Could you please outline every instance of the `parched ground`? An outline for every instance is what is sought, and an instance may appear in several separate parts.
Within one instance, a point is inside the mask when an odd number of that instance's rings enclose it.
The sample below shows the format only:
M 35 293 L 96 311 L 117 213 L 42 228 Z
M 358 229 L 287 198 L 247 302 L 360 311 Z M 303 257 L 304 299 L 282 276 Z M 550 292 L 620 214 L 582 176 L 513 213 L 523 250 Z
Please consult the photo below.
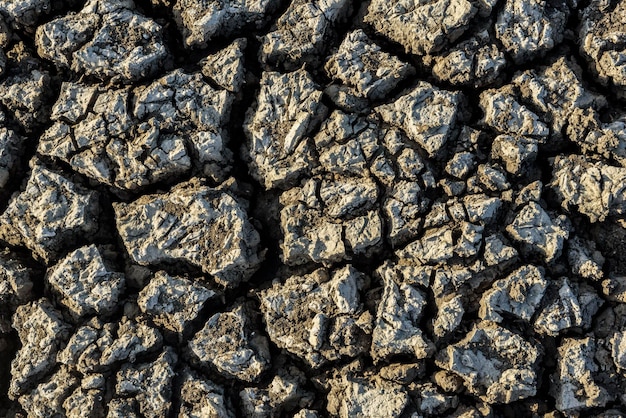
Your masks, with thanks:
M 626 417 L 626 0 L 88 0 L 0 0 L 0 416 L 53 418 L 412 417 Z

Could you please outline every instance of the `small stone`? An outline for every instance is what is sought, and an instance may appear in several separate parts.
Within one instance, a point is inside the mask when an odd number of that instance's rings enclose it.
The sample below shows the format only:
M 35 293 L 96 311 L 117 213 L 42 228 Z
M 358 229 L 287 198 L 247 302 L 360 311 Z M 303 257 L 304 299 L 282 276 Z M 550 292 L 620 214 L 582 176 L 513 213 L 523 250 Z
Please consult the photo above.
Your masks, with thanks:
M 40 299 L 39 300 L 20 306 L 13 317 L 13 327 L 17 332 L 22 345 L 11 363 L 11 380 L 8 394 L 13 401 L 30 389 L 56 365 L 56 354 L 64 342 L 69 336 L 70 328 L 63 320 L 60 314 L 47 299 Z
M 384 99 L 401 81 L 414 74 L 415 70 L 412 66 L 401 61 L 396 57 L 385 52 L 378 45 L 371 41 L 362 30 L 358 30 L 348 33 L 335 54 L 331 55 L 325 66 L 325 71 L 329 77 L 340 84 L 326 90 L 333 100 L 339 102 L 334 89 L 345 90 L 347 94 L 353 95 L 360 98 L 374 101 Z
M 501 193 L 510 189 L 511 185 L 507 180 L 505 172 L 497 166 L 489 164 L 480 164 L 477 169 L 476 175 L 468 179 L 468 190 L 473 193 L 490 193 L 497 192 Z M 501 197 L 505 197 L 503 193 Z
M 573 210 L 588 216 L 591 222 L 601 222 L 610 216 L 620 216 L 626 214 L 626 190 L 623 186 L 626 181 L 626 168 L 616 167 L 600 162 L 593 162 L 582 156 L 572 155 L 568 156 L 560 156 L 555 159 L 553 171 L 553 179 L 550 185 L 560 200 L 563 208 L 567 210 Z
M 36 271 L 30 267 L 23 258 L 7 249 L 1 249 L 0 254 L 0 315 L 6 315 L 10 317 L 12 312 L 20 306 L 25 304 L 33 298 L 33 277 Z M 0 328 L 0 335 L 8 331 Z
M 420 384 L 415 384 L 410 386 L 411 392 L 415 394 L 414 399 L 418 406 L 417 410 L 426 416 L 439 415 L 457 407 L 459 401 L 457 396 L 441 393 L 435 385 L 431 383 L 424 383 Z
M 432 157 L 436 156 L 452 135 L 454 131 L 457 118 L 458 106 L 462 94 L 439 89 L 426 82 L 420 81 L 415 88 L 392 103 L 379 106 L 376 111 L 384 121 L 405 131 L 409 138 L 416 142 Z
M 579 30 L 579 41 L 580 51 L 587 60 L 595 76 L 603 85 L 616 86 L 618 95 L 623 97 L 625 93 L 624 88 L 626 84 L 626 49 L 623 39 L 623 26 L 626 22 L 626 1 L 608 1 L 591 2 L 582 12 Z
M 55 373 L 48 379 L 41 383 L 29 393 L 24 395 L 19 398 L 20 403 L 29 416 L 36 417 L 50 417 L 65 416 L 67 411 L 65 407 L 70 396 L 79 384 L 79 380 L 75 377 L 67 367 L 61 367 L 61 369 Z M 87 405 L 82 406 L 87 407 Z
M 52 99 L 55 81 L 36 58 L 32 57 L 23 44 L 19 42 L 8 54 L 8 67 L 5 78 L 0 81 L 0 102 L 13 117 L 22 129 L 28 134 L 34 134 L 40 128 L 48 124 L 50 113 L 49 103 Z
M 34 159 L 28 182 L 22 192 L 14 195 L 5 211 L 0 217 L 0 238 L 12 245 L 23 245 L 32 250 L 36 257 L 48 263 L 57 260 L 67 245 L 93 236 L 99 227 L 97 222 L 99 210 L 97 193 L 86 189 L 63 176 L 47 169 Z
M 569 228 L 565 225 L 561 225 L 565 222 L 552 218 L 537 202 L 530 202 L 520 210 L 511 224 L 506 227 L 506 231 L 508 232 L 512 239 L 522 245 L 523 252 L 529 253 L 533 253 L 541 255 L 545 261 L 549 263 L 557 259 L 561 254 L 564 242 L 569 236 Z
M 327 408 L 329 414 L 342 418 L 346 418 L 358 416 L 388 418 L 400 416 L 410 402 L 408 394 L 403 386 L 383 380 L 344 376 L 330 380 L 330 391 L 327 397 L 328 401 Z
M 468 0 L 433 0 L 417 4 L 411 0 L 402 0 L 395 3 L 391 3 L 385 0 L 373 0 L 369 6 L 364 20 L 373 27 L 376 32 L 403 46 L 406 51 L 418 55 L 423 55 L 439 51 L 449 43 L 460 37 L 468 27 L 471 19 L 477 13 L 477 8 Z
M 59 296 L 60 304 L 69 310 L 76 318 L 91 314 L 104 315 L 111 314 L 117 307 L 118 301 L 124 289 L 125 283 L 124 274 L 115 271 L 109 266 L 110 262 L 105 258 L 106 253 L 94 245 L 90 245 L 77 249 L 69 254 L 50 269 L 47 274 L 47 280 L 54 292 Z
M 566 414 L 573 414 L 585 409 L 597 407 L 603 407 L 612 399 L 604 387 L 597 384 L 594 374 L 600 370 L 594 359 L 596 348 L 595 339 L 589 338 L 579 339 L 565 338 L 558 349 L 557 370 L 553 376 L 553 384 L 549 393 L 556 398 L 556 408 Z
M 154 418 L 167 416 L 172 407 L 172 393 L 173 379 L 176 374 L 175 369 L 178 359 L 172 348 L 167 347 L 156 360 L 150 363 L 135 364 L 129 363 L 123 365 L 116 375 L 116 395 L 122 397 L 132 397 L 137 400 L 141 416 L 148 418 Z
M 319 209 L 308 207 L 295 199 L 289 201 L 283 200 L 284 207 L 281 211 L 281 229 L 284 235 L 284 239 L 281 245 L 283 259 L 286 264 L 291 265 L 305 264 L 310 262 L 321 263 L 329 266 L 346 258 L 346 250 L 343 238 L 343 227 L 341 223 L 333 222 L 325 218 Z
M 140 309 L 151 317 L 155 324 L 178 334 L 182 337 L 188 329 L 190 323 L 196 319 L 205 304 L 217 294 L 203 286 L 185 278 L 171 276 L 162 270 L 155 274 L 153 279 L 141 291 L 138 296 L 137 303 Z
M 439 54 L 426 57 L 426 62 L 432 66 L 433 75 L 440 81 L 446 82 L 456 86 L 470 86 L 476 88 L 484 87 L 500 79 L 507 63 L 505 56 L 493 39 L 488 29 L 478 31 L 475 35 L 464 41 Z
M 392 245 L 397 246 L 417 237 L 420 231 L 420 226 L 422 218 L 427 210 L 430 200 L 426 197 L 424 188 L 417 182 L 413 182 L 401 180 L 396 182 L 387 193 L 385 201 L 383 205 L 384 214 L 388 220 L 388 235 Z
M 535 330 L 540 333 L 555 336 L 570 328 L 577 327 L 589 328 L 593 317 L 604 302 L 597 295 L 590 287 L 581 286 L 577 286 L 569 282 L 565 277 L 560 280 L 555 282 L 551 282 L 547 289 L 544 299 L 544 306 L 539 310 L 534 323 Z
M 439 387 L 446 392 L 456 393 L 463 390 L 463 380 L 459 376 L 454 373 L 448 371 L 440 370 L 433 375 L 434 380 Z
M 471 172 L 475 166 L 475 155 L 470 152 L 459 152 L 453 156 L 447 164 L 445 169 L 448 174 L 459 179 L 465 179 Z
M 182 35 L 182 39 L 185 47 L 202 48 L 207 47 L 212 40 L 219 37 L 229 37 L 240 32 L 245 27 L 251 25 L 259 28 L 264 25 L 272 14 L 280 6 L 280 0 L 255 0 L 251 1 L 231 0 L 178 0 L 172 10 L 174 20 Z
M 209 318 L 203 329 L 198 332 L 188 344 L 192 359 L 202 366 L 212 366 L 225 376 L 248 382 L 256 382 L 269 367 L 271 359 L 269 351 L 267 338 L 254 329 L 254 316 L 251 308 L 244 305 L 240 305 L 229 311 L 218 313 Z
M 367 352 L 369 348 L 371 331 L 371 319 L 360 300 L 360 293 L 365 284 L 365 277 L 351 265 L 331 272 L 325 269 L 319 269 L 307 275 L 289 277 L 284 284 L 277 284 L 260 293 L 261 307 L 270 339 L 277 346 L 303 359 L 312 367 L 317 368 L 328 363 Z
M 96 340 L 95 346 L 87 347 L 87 350 L 91 351 L 95 348 L 104 348 L 100 357 L 100 364 L 103 366 L 109 366 L 124 361 L 135 363 L 136 359 L 159 350 L 162 346 L 163 340 L 162 336 L 159 331 L 152 327 L 143 323 L 124 317 L 121 320 L 117 329 L 117 338 L 114 337 L 113 341 L 107 345 L 101 344 L 106 341 Z M 104 337 L 108 339 L 108 335 L 105 333 Z
M 414 286 L 401 282 L 397 282 L 398 276 L 388 267 L 384 266 L 379 269 L 378 273 L 382 280 L 384 285 L 383 295 L 378 306 L 377 315 L 372 336 L 371 356 L 377 362 L 393 355 L 408 354 L 414 355 L 418 359 L 423 359 L 432 355 L 434 351 L 434 346 L 426 337 L 422 331 L 420 321 L 427 303 L 425 293 Z
M 307 409 L 303 409 L 299 411 L 292 417 L 295 418 L 321 418 L 321 417 L 318 412 L 313 410 Z
M 535 395 L 538 383 L 537 369 L 540 355 L 540 349 L 517 335 L 489 321 L 485 321 L 478 324 L 463 340 L 446 348 L 438 353 L 435 363 L 440 367 L 455 373 L 463 379 L 468 390 L 488 403 L 509 403 Z
M 526 321 L 530 321 L 541 302 L 548 284 L 544 277 L 543 270 L 532 265 L 526 265 L 516 270 L 508 276 L 493 283 L 492 287 L 484 293 L 480 302 L 479 316 L 484 320 L 493 321 L 499 323 L 504 320 L 502 314 L 506 314 L 513 315 Z
M 406 364 L 394 363 L 380 368 L 380 377 L 398 384 L 406 385 L 416 380 L 424 374 L 425 368 L 423 363 L 410 363 Z
M 22 0 L 18 1 L 8 1 L 0 3 L 0 11 L 4 19 L 16 29 L 24 29 L 29 32 L 33 32 L 39 19 L 52 11 L 55 4 L 55 2 L 48 0 Z M 62 3 L 66 2 L 58 2 Z
M 196 373 L 189 369 L 185 369 L 182 375 L 181 394 L 180 392 L 181 405 L 178 418 L 191 418 L 204 416 L 216 418 L 234 418 L 234 413 L 232 407 L 226 397 L 224 388 L 206 379 L 201 377 Z
M 96 77 L 101 80 L 127 83 L 148 77 L 156 73 L 162 66 L 169 54 L 165 45 L 163 27 L 154 21 L 136 12 L 132 0 L 117 1 L 109 0 L 90 0 L 81 11 L 57 18 L 39 27 L 36 34 L 36 41 L 39 55 L 54 62 L 58 66 L 68 68 L 77 73 Z M 116 30 L 124 26 L 124 31 Z
M 244 415 L 248 417 L 261 418 L 267 418 L 276 417 L 282 414 L 287 414 L 295 409 L 309 406 L 313 397 L 311 393 L 306 391 L 303 387 L 306 382 L 305 375 L 294 367 L 292 367 L 287 370 L 281 370 L 272 380 L 266 388 L 245 388 L 239 394 Z
M 465 309 L 463 305 L 463 299 L 461 295 L 457 295 L 446 301 L 438 301 L 438 311 L 436 316 L 433 321 L 433 333 L 438 338 L 442 338 L 448 335 L 458 328 L 461 323 L 463 316 L 465 313 Z
M 506 0 L 503 8 L 498 15 L 495 25 L 495 34 L 506 50 L 512 57 L 516 64 L 522 64 L 532 59 L 543 55 L 561 42 L 563 38 L 569 13 L 569 8 L 565 1 L 559 2 L 555 1 L 535 0 L 524 2 L 516 0 Z
M 518 136 L 528 136 L 545 137 L 549 135 L 549 130 L 545 123 L 540 120 L 538 116 L 525 106 L 519 102 L 512 88 L 505 87 L 498 90 L 493 89 L 483 91 L 480 95 L 480 106 L 484 114 L 483 123 L 501 133 Z
M 528 168 L 536 159 L 538 152 L 538 146 L 540 142 L 531 137 L 504 135 L 499 135 L 493 141 L 491 153 L 491 158 L 502 162 L 504 167 L 508 173 L 518 176 L 526 174 Z
M 518 251 L 513 247 L 508 245 L 503 241 L 503 237 L 496 235 L 491 235 L 485 238 L 485 249 L 483 257 L 487 265 L 491 267 L 494 266 L 500 266 L 504 267 L 517 261 L 518 257 Z
M 258 247 L 260 242 L 259 234 L 253 227 L 240 203 L 227 193 L 203 185 L 196 180 L 174 186 L 169 193 L 143 196 L 131 203 L 118 203 L 114 205 L 118 230 L 131 257 L 137 264 L 150 265 L 176 262 L 181 260 L 193 265 L 214 276 L 219 283 L 226 286 L 237 286 L 240 282 L 248 279 L 257 269 L 261 261 Z
M 14 131 L 5 127 L 0 127 L 0 190 L 4 190 L 7 185 L 15 181 L 16 171 L 20 164 L 20 159 L 23 153 L 25 139 L 20 136 Z M 2 117 L 0 114 L 0 120 Z
M 574 237 L 568 241 L 568 262 L 574 274 L 585 279 L 589 279 L 597 281 L 601 281 L 604 277 L 603 266 L 605 259 L 600 252 L 596 250 L 596 244 L 592 241 L 584 240 L 578 237 Z
M 375 252 L 379 247 L 382 240 L 383 222 L 377 211 L 369 211 L 365 216 L 358 217 L 346 222 L 344 231 L 346 243 L 354 254 L 368 256 Z
M 247 111 L 244 123 L 244 130 L 247 140 L 245 152 L 252 175 L 268 189 L 277 188 L 287 188 L 292 185 L 303 175 L 308 173 L 312 167 L 313 161 L 312 146 L 308 137 L 326 115 L 327 108 L 321 103 L 322 93 L 319 87 L 303 68 L 292 73 L 282 74 L 275 72 L 264 72 L 260 81 L 260 89 L 255 104 Z
M 139 408 L 138 403 L 136 399 L 115 398 L 110 401 L 108 405 L 108 409 L 107 418 L 143 418 L 143 416 L 138 413 Z
M 582 70 L 572 58 L 560 56 L 549 61 L 548 65 L 526 71 L 514 77 L 513 84 L 519 88 L 520 98 L 530 105 L 540 114 L 542 120 L 546 122 L 550 128 L 550 136 L 559 138 L 566 127 L 570 138 L 579 143 L 583 139 L 581 134 L 586 130 L 583 122 L 575 119 L 576 112 L 583 112 L 600 108 L 606 105 L 606 98 L 584 88 Z
M 224 89 L 234 93 L 240 92 L 245 82 L 245 76 L 246 70 L 244 66 L 245 62 L 244 53 L 247 46 L 247 38 L 239 38 L 225 48 L 207 57 L 200 62 L 202 69 L 202 74 L 210 79 Z
M 284 14 L 278 18 L 275 30 L 267 34 L 263 39 L 260 54 L 261 61 L 276 66 L 281 66 L 289 70 L 294 70 L 306 63 L 312 65 L 318 64 L 318 58 L 325 50 L 332 36 L 334 31 L 351 11 L 351 2 L 347 0 L 319 0 L 312 2 L 305 0 L 293 0 Z
M 104 395 L 104 391 L 100 389 L 91 390 L 79 387 L 70 395 L 64 401 L 63 406 L 66 412 L 67 416 L 83 416 L 90 413 L 95 413 L 104 409 L 103 403 Z

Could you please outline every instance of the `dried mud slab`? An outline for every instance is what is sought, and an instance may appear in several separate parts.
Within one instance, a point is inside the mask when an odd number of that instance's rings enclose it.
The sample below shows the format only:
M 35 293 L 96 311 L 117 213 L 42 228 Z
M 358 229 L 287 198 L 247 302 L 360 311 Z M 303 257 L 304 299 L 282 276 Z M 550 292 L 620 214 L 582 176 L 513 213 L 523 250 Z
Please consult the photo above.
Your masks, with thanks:
M 317 418 L 326 417 L 470 418 L 491 417 L 626 417 L 626 138 L 624 1 L 522 0 L 110 0 L 64 1 L 0 0 L 0 417 L 108 418 L 189 417 Z
M 159 265 L 181 262 L 194 266 L 211 275 L 223 286 L 235 286 L 249 278 L 256 270 L 261 261 L 259 235 L 250 222 L 245 210 L 238 201 L 226 192 L 210 188 L 196 181 L 178 185 L 169 193 L 164 194 L 146 195 L 131 203 L 115 205 L 116 221 L 120 235 L 132 260 L 141 265 Z

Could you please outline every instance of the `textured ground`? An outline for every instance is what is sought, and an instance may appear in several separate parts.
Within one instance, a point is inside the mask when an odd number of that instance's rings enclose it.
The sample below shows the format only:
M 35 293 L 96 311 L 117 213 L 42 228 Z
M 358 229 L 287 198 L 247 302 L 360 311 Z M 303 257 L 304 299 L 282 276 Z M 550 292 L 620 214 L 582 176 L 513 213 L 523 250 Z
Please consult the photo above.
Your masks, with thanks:
M 361 2 L 354 0 L 0 0 L 0 417 L 345 417 L 624 417 L 626 409 L 626 0 L 374 0 Z

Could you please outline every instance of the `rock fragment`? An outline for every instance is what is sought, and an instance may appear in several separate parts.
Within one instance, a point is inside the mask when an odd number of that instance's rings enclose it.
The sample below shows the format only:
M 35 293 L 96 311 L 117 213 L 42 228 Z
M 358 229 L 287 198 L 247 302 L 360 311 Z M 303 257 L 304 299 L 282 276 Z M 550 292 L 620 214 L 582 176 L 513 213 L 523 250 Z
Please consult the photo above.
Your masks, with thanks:
M 312 400 L 312 394 L 303 388 L 306 381 L 305 375 L 294 367 L 291 367 L 287 370 L 281 370 L 272 380 L 266 388 L 255 388 L 251 387 L 243 389 L 239 394 L 242 410 L 245 416 L 259 418 L 272 418 L 292 412 L 296 409 L 309 406 Z
M 535 109 L 550 128 L 550 135 L 554 138 L 560 138 L 566 127 L 568 135 L 572 140 L 580 143 L 587 128 L 582 120 L 577 120 L 575 115 L 602 108 L 606 103 L 606 98 L 587 89 L 583 83 L 582 71 L 577 62 L 570 58 L 559 56 L 549 61 L 548 65 L 526 71 L 514 77 L 513 83 L 519 90 L 520 98 Z
M 596 348 L 596 341 L 592 338 L 577 339 L 571 338 L 565 338 L 558 350 L 557 370 L 553 377 L 555 383 L 551 387 L 551 394 L 556 398 L 556 408 L 563 413 L 572 414 L 592 407 L 604 407 L 611 399 L 606 389 L 597 383 L 594 374 L 600 370 L 594 359 Z
M 448 335 L 458 328 L 461 323 L 465 310 L 463 303 L 463 299 L 462 295 L 456 294 L 447 300 L 443 299 L 437 299 L 438 307 L 437 315 L 433 321 L 433 333 L 438 338 L 442 338 Z
M 25 139 L 19 135 L 13 130 L 3 126 L 0 129 L 0 190 L 4 190 L 7 185 L 12 181 L 15 181 L 16 172 L 20 164 L 20 157 L 22 156 L 24 147 Z M 4 120 L 5 116 L 3 113 L 0 113 L 0 120 Z
M 506 230 L 514 241 L 520 244 L 522 251 L 528 254 L 536 254 L 541 256 L 546 262 L 550 263 L 560 256 L 565 241 L 569 236 L 569 228 L 565 217 L 561 215 L 555 219 L 548 214 L 537 202 L 530 202 L 520 210 L 512 221 L 506 228 Z
M 151 83 L 131 89 L 105 89 L 92 85 L 73 83 L 63 83 L 60 95 L 53 108 L 52 118 L 55 123 L 43 134 L 38 149 L 41 154 L 58 158 L 71 165 L 73 169 L 102 183 L 124 190 L 136 190 L 153 183 L 172 180 L 190 171 L 193 166 L 214 182 L 225 181 L 227 168 L 231 155 L 226 146 L 228 139 L 226 127 L 233 98 L 229 92 L 215 89 L 198 73 L 187 73 L 181 70 L 176 70 Z
M 556 336 L 563 331 L 575 327 L 580 327 L 589 328 L 593 317 L 604 302 L 598 296 L 592 288 L 585 285 L 576 285 L 565 278 L 551 282 L 547 289 L 543 304 L 544 306 L 539 310 L 534 323 L 534 327 L 537 332 L 552 336 Z
M 11 381 L 9 391 L 9 397 L 14 400 L 34 386 L 36 382 L 52 369 L 56 364 L 56 355 L 62 344 L 69 336 L 70 328 L 63 320 L 60 314 L 47 299 L 40 299 L 39 300 L 20 306 L 13 317 L 13 327 L 17 330 L 22 346 L 11 363 Z
M 105 346 L 101 343 L 107 342 L 99 339 L 95 340 L 95 345 L 89 345 L 85 348 L 90 351 L 94 349 L 98 350 L 100 347 L 104 347 L 99 361 L 102 366 L 109 366 L 126 361 L 133 363 L 139 358 L 147 354 L 153 353 L 161 348 L 163 341 L 162 336 L 158 330 L 144 323 L 136 321 L 127 317 L 122 317 L 116 331 L 116 335 L 111 343 Z M 103 335 L 107 340 L 109 331 L 105 325 Z
M 506 0 L 504 7 L 499 14 L 495 26 L 496 35 L 506 50 L 512 57 L 516 64 L 524 63 L 536 57 L 543 55 L 562 41 L 569 13 L 569 8 L 565 1 L 560 1 L 551 2 L 543 0 L 534 0 L 527 2 L 522 2 L 514 0 Z
M 0 252 L 0 277 L 3 277 L 0 281 L 0 314 L 10 316 L 10 312 L 27 303 L 33 298 L 33 284 L 32 277 L 35 272 L 19 255 L 7 249 L 2 249 Z M 4 326 L 0 326 L 0 334 L 9 331 L 4 329 Z
M 438 54 L 425 57 L 426 64 L 432 67 L 433 75 L 440 81 L 446 82 L 456 86 L 471 86 L 475 88 L 484 87 L 500 79 L 507 63 L 504 54 L 493 40 L 489 30 L 485 28 L 479 31 L 472 37 Z
M 423 359 L 432 355 L 434 351 L 434 346 L 425 336 L 420 325 L 420 321 L 427 303 L 425 293 L 416 287 L 402 282 L 398 274 L 386 264 L 377 271 L 384 284 L 383 294 L 379 305 L 372 335 L 372 341 L 371 354 L 374 360 L 378 361 L 394 355 L 410 354 L 419 359 Z
M 127 83 L 146 78 L 156 73 L 162 66 L 169 54 L 165 45 L 163 27 L 153 20 L 138 13 L 132 0 L 115 1 L 111 0 L 90 0 L 80 12 L 60 17 L 39 27 L 36 34 L 36 41 L 39 55 L 52 61 L 61 68 L 68 68 L 77 73 L 98 78 L 99 80 Z
M 577 237 L 572 237 L 568 242 L 568 261 L 571 269 L 574 274 L 583 278 L 597 281 L 601 281 L 604 277 L 603 266 L 605 259 L 600 252 L 596 250 L 596 244 L 592 241 L 587 241 Z
M 402 0 L 395 3 L 391 3 L 384 0 L 373 0 L 369 6 L 364 20 L 374 28 L 376 32 L 403 46 L 406 51 L 418 55 L 424 55 L 438 51 L 461 36 L 467 29 L 471 20 L 478 10 L 469 0 L 441 0 L 429 1 L 417 4 L 411 0 Z
M 432 416 L 441 415 L 448 411 L 457 407 L 459 401 L 457 396 L 442 393 L 434 384 L 427 382 L 428 383 L 409 385 L 410 391 L 413 395 L 416 402 L 418 411 L 426 416 Z
M 533 265 L 526 265 L 516 270 L 508 276 L 493 283 L 492 287 L 483 294 L 480 304 L 480 309 L 479 314 L 482 319 L 501 323 L 504 319 L 503 314 L 513 315 L 528 322 L 530 321 L 541 302 L 548 284 L 544 276 L 543 270 Z
M 284 14 L 278 18 L 275 30 L 269 33 L 263 38 L 260 53 L 261 61 L 276 66 L 283 67 L 288 70 L 294 70 L 301 67 L 305 63 L 314 65 L 318 63 L 319 56 L 324 52 L 335 30 L 351 10 L 351 1 L 347 0 L 293 0 Z
M 269 337 L 274 344 L 303 359 L 312 367 L 316 368 L 343 358 L 355 357 L 369 350 L 372 321 L 371 315 L 364 308 L 360 298 L 360 294 L 365 285 L 366 277 L 349 265 L 343 268 L 332 271 L 320 269 L 306 275 L 289 277 L 284 284 L 277 284 L 260 293 L 261 307 Z
M 549 133 L 548 127 L 540 120 L 538 116 L 525 106 L 519 103 L 513 90 L 509 87 L 505 87 L 498 90 L 491 89 L 483 91 L 480 95 L 480 106 L 483 110 L 484 116 L 483 120 L 486 125 L 491 127 L 501 133 L 518 136 L 525 136 L 546 137 Z
M 139 414 L 147 418 L 154 418 L 167 416 L 172 406 L 172 393 L 173 379 L 176 373 L 175 369 L 178 359 L 172 348 L 166 347 L 156 360 L 150 363 L 135 364 L 129 363 L 123 365 L 116 375 L 116 395 L 122 397 L 131 397 L 137 400 Z
M 244 53 L 247 46 L 247 42 L 246 38 L 239 38 L 234 41 L 230 45 L 214 54 L 210 55 L 201 61 L 202 69 L 202 74 L 210 79 L 222 88 L 235 94 L 240 92 L 245 82 L 245 72 L 246 74 Z
M 461 93 L 442 90 L 426 82 L 420 81 L 415 88 L 399 98 L 395 102 L 377 107 L 376 111 L 384 121 L 405 131 L 409 138 L 416 142 L 432 157 L 436 155 L 454 133 L 458 110 L 457 108 L 461 99 Z
M 40 384 L 27 394 L 20 396 L 19 401 L 22 406 L 29 416 L 38 417 L 48 417 L 65 416 L 67 400 L 77 387 L 79 383 L 78 379 L 72 375 L 70 369 L 66 367 L 63 367 L 48 379 Z
M 579 44 L 581 53 L 589 61 L 590 67 L 597 79 L 603 84 L 617 87 L 617 93 L 623 97 L 626 84 L 626 44 L 623 32 L 623 26 L 626 22 L 626 1 L 606 1 L 592 2 L 583 10 L 579 30 Z
M 95 318 L 80 326 L 69 339 L 65 348 L 58 353 L 57 358 L 58 362 L 69 366 L 85 375 L 107 371 L 113 366 L 127 361 L 133 363 L 140 359 L 157 351 L 162 347 L 163 338 L 157 330 L 143 323 L 124 317 L 118 323 L 107 323 Z
M 177 333 L 182 337 L 188 329 L 191 322 L 195 320 L 205 304 L 216 295 L 214 291 L 210 290 L 203 286 L 185 278 L 179 277 L 173 277 L 163 271 L 158 271 L 147 286 L 142 289 L 138 296 L 137 303 L 140 309 L 151 317 L 155 324 L 162 327 L 171 332 Z
M 284 75 L 276 72 L 264 72 L 260 82 L 260 89 L 255 104 L 248 110 L 243 128 L 247 138 L 246 153 L 251 174 L 268 189 L 275 188 L 288 188 L 312 168 L 313 161 L 312 146 L 309 137 L 325 116 L 327 109 L 321 102 L 322 94 L 319 87 L 305 70 L 301 69 Z
M 491 155 L 492 159 L 500 161 L 507 172 L 515 176 L 520 176 L 528 173 L 528 169 L 535 161 L 538 154 L 539 144 L 543 142 L 531 137 L 524 136 L 498 135 L 493 141 Z
M 215 277 L 218 282 L 226 286 L 235 286 L 249 278 L 256 270 L 260 263 L 259 244 L 260 239 L 258 233 L 251 224 L 243 207 L 228 193 L 202 185 L 197 179 L 178 185 L 165 194 L 144 195 L 133 202 L 114 204 L 117 226 L 123 241 L 132 259 L 140 265 L 157 265 L 180 262 L 188 263 Z
M 538 382 L 537 368 L 541 354 L 540 348 L 530 343 L 521 337 L 489 321 L 483 321 L 467 334 L 463 340 L 446 348 L 438 353 L 435 361 L 438 366 L 457 374 L 463 379 L 468 390 L 488 403 L 509 403 L 535 395 L 537 390 Z
M 214 367 L 220 373 L 227 377 L 249 382 L 256 382 L 269 367 L 271 359 L 269 351 L 267 338 L 255 330 L 254 324 L 255 318 L 251 307 L 246 305 L 239 305 L 229 311 L 218 313 L 209 318 L 203 329 L 198 332 L 188 344 L 192 360 L 198 363 L 202 367 Z
M 400 416 L 410 402 L 409 395 L 403 386 L 380 379 L 354 376 L 341 376 L 330 381 L 330 391 L 327 397 L 328 401 L 327 408 L 329 414 L 343 418 L 358 416 L 395 417 Z
M 123 274 L 115 271 L 106 258 L 106 251 L 102 251 L 93 244 L 78 249 L 67 255 L 48 271 L 47 280 L 54 292 L 59 296 L 60 304 L 70 311 L 76 318 L 91 314 L 106 315 L 111 314 L 115 309 L 125 286 L 125 279 Z
M 196 373 L 189 369 L 185 369 L 182 376 L 182 381 L 180 393 L 181 405 L 178 418 L 190 418 L 204 416 L 208 416 L 218 418 L 231 418 L 235 417 L 232 407 L 226 397 L 224 388 L 206 379 L 201 377 Z
M 25 246 L 33 252 L 34 256 L 48 263 L 57 260 L 67 245 L 93 236 L 98 231 L 98 196 L 96 192 L 89 190 L 61 175 L 47 169 L 34 159 L 31 163 L 32 169 L 27 184 L 21 192 L 13 196 L 6 210 L 0 217 L 0 238 L 12 245 Z
M 48 0 L 22 0 L 20 1 L 5 1 L 0 4 L 0 13 L 2 14 L 3 18 L 15 28 L 20 29 L 24 29 L 30 32 L 33 32 L 39 19 L 52 11 L 55 2 Z M 58 2 L 62 3 L 66 2 Z
M 384 99 L 400 82 L 414 74 L 415 70 L 411 65 L 403 62 L 398 58 L 384 51 L 368 37 L 362 30 L 358 30 L 348 33 L 336 52 L 329 58 L 324 67 L 327 75 L 337 83 L 327 87 L 326 92 L 337 105 L 353 111 L 368 107 L 368 102 Z
M 601 162 L 594 162 L 582 156 L 574 155 L 562 155 L 555 159 L 553 167 L 553 178 L 550 185 L 560 200 L 563 208 L 581 213 L 589 217 L 591 222 L 603 221 L 610 216 L 619 216 L 626 213 L 626 168 L 612 166 Z
M 56 82 L 42 64 L 26 46 L 22 41 L 13 46 L 11 50 L 7 51 L 7 57 L 6 76 L 0 82 L 0 101 L 4 107 L 3 111 L 11 115 L 23 130 L 28 134 L 32 134 L 39 128 L 47 124 L 50 114 L 50 109 L 48 102 L 53 99 Z
M 214 39 L 220 37 L 229 37 L 240 32 L 247 26 L 258 28 L 265 24 L 270 16 L 281 5 L 279 0 L 255 0 L 251 1 L 233 0 L 177 0 L 172 10 L 173 17 L 182 35 L 185 47 L 192 48 L 204 48 Z

